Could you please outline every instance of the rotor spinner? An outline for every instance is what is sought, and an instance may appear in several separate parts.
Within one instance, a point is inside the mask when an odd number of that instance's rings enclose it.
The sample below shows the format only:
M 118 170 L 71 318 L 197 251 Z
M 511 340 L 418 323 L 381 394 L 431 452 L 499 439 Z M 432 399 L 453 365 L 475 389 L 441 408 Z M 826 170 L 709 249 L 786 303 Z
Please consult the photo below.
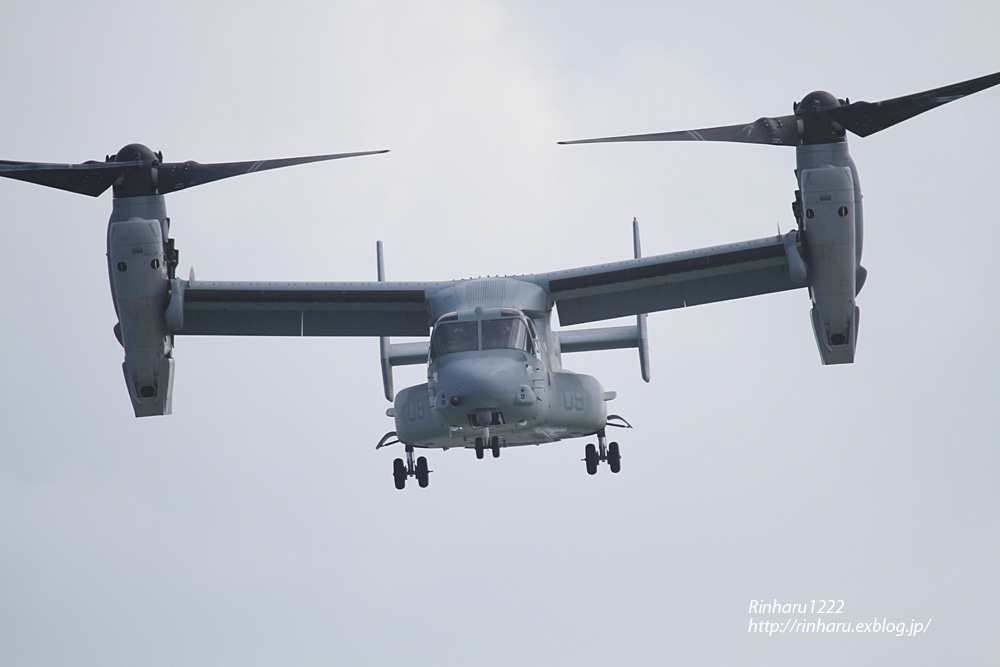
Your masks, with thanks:
M 113 198 L 120 198 L 157 195 L 157 169 L 162 163 L 162 153 L 153 151 L 145 145 L 139 144 L 130 144 L 120 149 L 115 156 L 109 158 L 108 162 L 122 163 L 141 162 L 142 164 L 122 168 L 122 173 L 113 185 Z
M 835 121 L 830 112 L 848 104 L 848 100 L 840 100 L 830 93 L 825 91 L 814 91 L 805 96 L 799 103 L 793 103 L 793 110 L 798 123 L 800 140 L 802 145 L 822 144 L 842 142 L 846 142 L 846 135 L 845 128 Z

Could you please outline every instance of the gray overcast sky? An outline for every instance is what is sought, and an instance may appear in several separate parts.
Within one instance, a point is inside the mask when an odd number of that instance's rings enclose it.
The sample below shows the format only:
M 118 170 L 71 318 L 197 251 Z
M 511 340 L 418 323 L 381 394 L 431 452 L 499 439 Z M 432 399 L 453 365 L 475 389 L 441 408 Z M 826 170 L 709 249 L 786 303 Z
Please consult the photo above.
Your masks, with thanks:
M 431 488 L 393 490 L 390 452 L 373 448 L 388 429 L 374 339 L 177 339 L 173 416 L 135 420 L 124 385 L 104 257 L 110 194 L 93 199 L 11 181 L 0 185 L 0 663 L 12 665 L 430 664 L 994 664 L 998 663 L 997 407 L 996 190 L 1000 91 L 992 89 L 851 144 L 865 194 L 865 286 L 857 360 L 853 366 L 821 367 L 803 290 L 650 316 L 653 384 L 642 383 L 634 350 L 570 356 L 566 362 L 619 393 L 612 407 L 637 427 L 622 434 L 623 472 L 585 475 L 582 441 L 508 451 L 497 461 L 455 450 L 431 454 Z M 630 220 L 639 216 L 647 255 L 766 236 L 792 227 L 793 150 L 728 144 L 557 146 L 556 140 L 732 124 L 791 112 L 791 102 L 816 89 L 874 102 L 1000 70 L 1000 4 L 959 0 L 954 2 L 726 3 L 339 2 L 6 3 L 1 10 L 0 158 L 79 163 L 142 141 L 172 160 L 224 161 L 388 148 L 392 153 L 247 176 L 168 197 L 184 277 L 193 265 L 200 279 L 363 280 L 375 278 L 375 240 L 385 241 L 389 279 L 433 279 L 552 270 L 630 257 Z M 922 636 L 749 633 L 749 621 L 788 619 L 747 612 L 752 601 L 844 600 L 840 622 L 933 621 Z M 397 369 L 396 387 L 422 382 L 421 368 Z

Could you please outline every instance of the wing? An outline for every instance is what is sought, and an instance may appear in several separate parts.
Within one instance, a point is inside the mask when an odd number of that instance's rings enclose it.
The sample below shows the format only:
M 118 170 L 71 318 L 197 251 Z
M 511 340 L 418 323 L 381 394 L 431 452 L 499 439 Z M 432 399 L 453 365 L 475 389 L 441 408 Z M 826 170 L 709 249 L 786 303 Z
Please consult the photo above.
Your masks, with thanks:
M 310 336 L 427 336 L 431 325 L 427 294 L 442 283 L 413 283 L 383 282 L 375 283 L 215 282 L 193 281 L 176 281 L 166 317 L 177 335 Z
M 790 260 L 801 266 L 795 245 L 797 233 L 721 246 L 536 275 L 529 279 L 548 290 L 557 306 L 560 324 L 569 325 L 734 299 L 804 287 L 808 284 L 800 272 L 793 281 Z

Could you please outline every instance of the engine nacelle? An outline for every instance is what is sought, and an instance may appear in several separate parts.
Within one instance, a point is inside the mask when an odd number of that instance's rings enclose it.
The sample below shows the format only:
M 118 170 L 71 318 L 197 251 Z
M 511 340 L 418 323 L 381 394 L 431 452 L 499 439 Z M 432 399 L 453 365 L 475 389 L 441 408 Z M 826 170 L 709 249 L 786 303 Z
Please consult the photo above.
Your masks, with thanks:
M 810 297 L 813 303 L 811 314 L 817 345 L 824 364 L 853 363 L 855 354 L 859 315 L 859 310 L 855 303 L 858 269 L 857 243 L 855 221 L 856 212 L 855 189 L 851 168 L 827 166 L 801 171 L 800 184 L 802 196 L 804 243 L 808 273 Z
M 114 331 L 125 350 L 123 370 L 136 417 L 171 414 L 172 370 L 172 333 L 167 330 L 164 317 L 169 282 L 164 253 L 163 228 L 160 220 L 134 218 L 118 221 L 113 214 L 108 231 L 108 259 L 112 293 L 119 321 Z

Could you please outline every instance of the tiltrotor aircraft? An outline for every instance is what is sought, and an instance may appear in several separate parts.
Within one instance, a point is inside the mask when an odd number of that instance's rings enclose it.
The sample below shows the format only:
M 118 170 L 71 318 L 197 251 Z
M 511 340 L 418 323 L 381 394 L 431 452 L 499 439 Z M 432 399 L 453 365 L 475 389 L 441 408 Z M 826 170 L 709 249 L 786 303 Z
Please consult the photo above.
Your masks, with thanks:
M 396 426 L 376 447 L 402 442 L 407 457 L 394 459 L 394 485 L 401 490 L 410 476 L 427 487 L 430 471 L 425 457 L 414 458 L 415 448 L 469 448 L 481 459 L 488 448 L 498 458 L 502 448 L 594 436 L 598 442 L 585 445 L 586 472 L 595 474 L 602 460 L 616 473 L 621 465 L 620 447 L 606 438 L 607 426 L 629 426 L 621 417 L 608 414 L 606 403 L 615 397 L 594 378 L 564 369 L 564 353 L 638 347 L 642 378 L 650 381 L 646 313 L 807 287 L 812 304 L 811 321 L 823 364 L 853 363 L 860 315 L 855 299 L 863 284 L 861 195 L 857 170 L 847 148 L 845 129 L 864 137 L 938 106 L 1000 83 L 1000 72 L 961 83 L 877 103 L 849 102 L 824 92 L 809 93 L 787 116 L 760 119 L 748 125 L 588 140 L 592 142 L 698 140 L 761 143 L 796 147 L 798 188 L 793 205 L 797 228 L 785 234 L 723 246 L 642 258 L 637 223 L 634 228 L 634 259 L 534 275 L 435 282 L 387 282 L 380 242 L 377 282 L 216 282 L 177 279 L 178 254 L 169 230 L 164 194 L 244 173 L 382 151 L 223 164 L 164 163 L 162 155 L 135 143 L 104 161 L 70 165 L 1 161 L 0 176 L 94 196 L 113 188 L 113 209 L 108 228 L 108 266 L 118 322 L 114 332 L 125 351 L 123 372 L 136 417 L 170 414 L 174 340 L 177 335 L 279 336 L 379 336 L 384 391 Z M 393 393 L 393 366 L 427 363 L 427 382 Z M 637 317 L 635 325 L 556 331 L 550 319 L 555 305 L 561 325 L 583 324 L 627 316 Z M 392 344 L 390 336 L 429 336 L 426 342 Z

